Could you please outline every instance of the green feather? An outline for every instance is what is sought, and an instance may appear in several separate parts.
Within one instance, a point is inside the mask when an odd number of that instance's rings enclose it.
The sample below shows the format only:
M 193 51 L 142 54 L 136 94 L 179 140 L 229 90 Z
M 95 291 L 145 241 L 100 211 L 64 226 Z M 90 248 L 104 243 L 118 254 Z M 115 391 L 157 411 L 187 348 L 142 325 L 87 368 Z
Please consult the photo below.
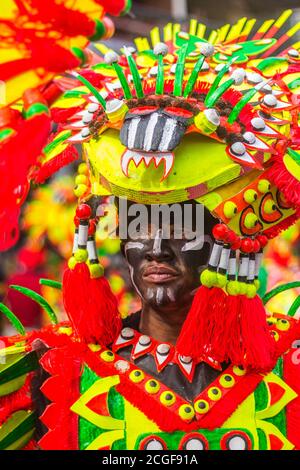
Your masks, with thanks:
M 126 78 L 123 71 L 122 67 L 116 62 L 112 64 L 115 71 L 121 84 L 122 88 L 124 92 L 124 95 L 127 100 L 132 98 L 132 94 Z
M 212 94 L 214 93 L 222 79 L 225 74 L 229 72 L 230 67 L 232 64 L 238 58 L 236 57 L 231 58 L 218 73 L 213 83 L 212 84 L 210 89 L 206 97 L 205 102 L 206 108 L 207 106 L 207 102 Z
M 197 62 L 194 67 L 184 91 L 184 97 L 188 97 L 193 90 L 194 87 L 200 71 L 202 67 L 205 60 L 205 56 L 201 55 L 203 56 L 200 56 Z
M 180 49 L 178 54 L 178 58 L 176 66 L 175 77 L 174 86 L 174 90 L 173 92 L 174 96 L 182 96 L 182 89 L 184 73 L 186 54 L 187 56 L 188 43 L 186 43 Z
M 297 288 L 300 287 L 300 281 L 294 281 L 296 282 L 292 282 L 281 285 L 273 289 L 266 294 L 265 295 L 262 299 L 264 305 L 272 298 L 280 293 L 293 288 Z
M 292 316 L 293 317 L 296 313 L 298 309 L 300 306 L 300 294 L 294 301 L 288 311 L 288 316 Z
M 7 318 L 20 335 L 25 335 L 26 333 L 25 329 L 23 325 L 19 319 L 16 316 L 7 306 L 2 303 L 0 303 L 0 310 Z
M 105 111 L 106 107 L 106 102 L 97 89 L 84 77 L 79 74 L 76 73 L 76 78 L 87 87 L 90 91 L 97 99 L 104 109 Z
M 229 124 L 233 124 L 235 122 L 241 111 L 251 99 L 257 92 L 258 91 L 254 88 L 245 93 L 245 94 L 241 99 L 233 108 L 230 113 L 228 117 L 228 122 Z
M 39 281 L 39 284 L 51 287 L 62 290 L 62 283 L 54 280 L 41 278 Z
M 58 320 L 55 313 L 52 308 L 46 300 L 40 295 L 34 291 L 25 287 L 16 285 L 10 285 L 9 287 L 17 291 L 30 298 L 41 306 L 45 311 L 47 313 L 52 324 L 58 324 Z
M 162 54 L 159 54 L 158 57 L 158 70 L 156 82 L 156 95 L 162 95 L 164 91 L 164 67 L 163 58 Z
M 210 96 L 208 100 L 206 100 L 206 107 L 209 108 L 213 107 L 215 104 L 220 98 L 235 82 L 235 80 L 231 78 L 226 81 L 219 86 L 214 93 Z
M 141 78 L 135 61 L 131 54 L 127 51 L 125 47 L 125 51 L 127 59 L 128 64 L 131 72 L 134 85 L 136 92 L 136 96 L 139 98 L 143 98 L 144 96 Z

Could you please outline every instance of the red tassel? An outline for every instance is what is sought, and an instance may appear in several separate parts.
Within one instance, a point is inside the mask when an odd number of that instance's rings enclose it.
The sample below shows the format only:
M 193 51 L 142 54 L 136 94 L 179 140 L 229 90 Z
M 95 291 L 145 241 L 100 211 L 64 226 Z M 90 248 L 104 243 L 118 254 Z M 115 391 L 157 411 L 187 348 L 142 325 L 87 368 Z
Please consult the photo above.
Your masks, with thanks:
M 90 343 L 96 342 L 103 345 L 107 346 L 115 340 L 121 328 L 121 319 L 118 310 L 116 299 L 111 290 L 108 282 L 103 276 L 99 278 L 93 279 L 90 276 L 89 269 L 85 263 L 78 263 L 73 270 L 67 269 L 64 274 L 63 281 L 63 297 L 65 309 L 75 330 L 83 341 Z
M 229 362 L 258 371 L 270 370 L 274 366 L 275 342 L 269 332 L 266 321 L 266 314 L 261 299 L 257 296 L 251 299 L 241 295 L 237 296 L 229 296 L 220 288 L 209 288 L 201 286 L 194 298 L 192 306 L 179 336 L 176 347 L 180 354 L 198 358 L 205 356 L 209 356 L 220 362 Z

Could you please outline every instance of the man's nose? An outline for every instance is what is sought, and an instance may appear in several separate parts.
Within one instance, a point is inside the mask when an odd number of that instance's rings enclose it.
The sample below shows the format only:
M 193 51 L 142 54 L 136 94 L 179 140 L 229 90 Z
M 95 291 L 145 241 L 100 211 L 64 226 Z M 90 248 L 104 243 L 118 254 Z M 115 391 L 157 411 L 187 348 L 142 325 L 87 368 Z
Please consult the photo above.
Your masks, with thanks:
M 174 256 L 167 239 L 164 239 L 163 235 L 163 231 L 162 229 L 158 229 L 155 234 L 154 238 L 146 254 L 146 259 L 149 261 L 155 260 L 156 261 L 164 261 L 171 260 Z

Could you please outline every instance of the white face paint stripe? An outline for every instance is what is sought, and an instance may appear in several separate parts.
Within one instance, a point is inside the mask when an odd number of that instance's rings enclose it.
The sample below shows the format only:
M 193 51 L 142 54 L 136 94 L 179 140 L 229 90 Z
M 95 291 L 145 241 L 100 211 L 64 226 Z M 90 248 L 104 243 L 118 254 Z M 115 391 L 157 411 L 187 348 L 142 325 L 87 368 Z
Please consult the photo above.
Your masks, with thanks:
M 167 288 L 167 295 L 170 301 L 174 302 L 175 301 L 175 297 L 173 291 L 169 288 Z
M 153 113 L 150 118 L 145 132 L 145 136 L 144 140 L 143 147 L 145 151 L 150 151 L 155 127 L 158 121 L 158 117 L 159 117 L 158 113 Z
M 133 267 L 129 264 L 130 277 L 133 285 L 136 290 L 136 291 L 141 298 L 143 298 L 142 294 L 141 293 L 135 283 L 133 277 Z
M 142 243 L 138 242 L 127 242 L 125 245 L 124 250 L 125 248 L 125 254 L 126 254 L 128 250 L 132 249 L 136 249 L 141 250 L 145 247 L 144 246 Z
M 191 250 L 201 249 L 203 246 L 204 242 L 207 242 L 210 246 L 211 247 L 213 243 L 212 240 L 212 238 L 208 235 L 204 235 L 206 236 L 201 236 L 196 238 L 196 239 L 185 243 L 182 248 L 181 251 L 183 252 Z
M 156 294 L 156 301 L 158 305 L 161 304 L 163 297 L 163 289 L 162 287 L 158 287 Z
M 128 131 L 128 148 L 130 149 L 134 148 L 134 146 L 137 130 L 138 125 L 141 119 L 142 118 L 135 118 L 131 120 Z
M 172 138 L 175 129 L 177 124 L 175 119 L 169 118 L 166 121 L 161 141 L 159 147 L 159 151 L 166 151 L 168 150 L 168 146 Z
M 161 244 L 163 235 L 163 231 L 164 230 L 160 229 L 156 231 L 155 237 L 153 245 L 153 250 L 152 250 L 154 255 L 158 255 L 158 257 L 161 253 Z

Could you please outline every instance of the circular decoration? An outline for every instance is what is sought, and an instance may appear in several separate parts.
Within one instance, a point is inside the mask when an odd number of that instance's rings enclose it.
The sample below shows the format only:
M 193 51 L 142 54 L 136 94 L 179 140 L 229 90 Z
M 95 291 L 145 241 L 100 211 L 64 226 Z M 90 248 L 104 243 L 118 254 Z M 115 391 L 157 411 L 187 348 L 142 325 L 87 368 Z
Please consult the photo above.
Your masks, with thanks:
M 121 337 L 125 340 L 129 340 L 133 338 L 134 336 L 134 330 L 132 328 L 126 327 L 127 328 L 123 328 L 121 332 Z
M 133 370 L 129 375 L 130 380 L 135 383 L 139 383 L 143 381 L 145 377 L 144 373 L 140 370 L 136 369 L 137 370 Z
M 179 409 L 179 416 L 185 421 L 190 421 L 194 418 L 195 414 L 194 410 L 192 406 L 188 404 L 183 404 L 185 405 L 181 405 Z
M 254 235 L 260 231 L 263 227 L 261 223 L 260 223 L 258 219 L 257 220 L 256 224 L 251 228 L 247 228 L 246 225 L 246 221 L 248 217 L 249 220 L 249 214 L 252 214 L 256 216 L 254 210 L 254 208 L 250 205 L 249 204 L 242 212 L 240 216 L 239 223 L 240 232 L 244 235 Z
M 233 369 L 234 374 L 238 376 L 242 376 L 246 374 L 246 371 L 243 366 L 234 366 Z
M 160 396 L 160 401 L 163 405 L 168 406 L 170 406 L 174 404 L 176 400 L 174 393 L 173 393 L 170 391 L 164 391 Z
M 258 183 L 258 188 L 259 192 L 264 194 L 270 190 L 270 186 L 271 186 L 269 181 L 265 179 L 261 179 Z
M 196 401 L 194 405 L 195 411 L 200 414 L 204 414 L 208 412 L 209 408 L 209 404 L 206 400 L 200 399 Z
M 202 434 L 198 433 L 191 433 L 186 435 L 185 435 L 180 442 L 179 447 L 180 450 L 196 451 L 197 450 L 208 450 L 209 448 L 209 444 L 207 439 Z
M 211 387 L 208 391 L 208 396 L 211 400 L 216 401 L 220 399 L 222 395 L 220 388 L 216 387 Z
M 146 335 L 142 335 L 141 337 L 140 335 L 139 341 L 140 345 L 145 346 L 146 346 L 150 345 L 151 341 L 150 337 Z
M 253 203 L 257 198 L 257 193 L 256 191 L 252 189 L 249 189 L 244 192 L 243 197 L 244 201 L 249 204 Z
M 155 394 L 159 391 L 160 387 L 159 383 L 155 380 L 153 379 L 151 379 L 146 382 L 145 387 L 146 391 L 150 394 Z
M 120 373 L 124 373 L 128 371 L 130 367 L 128 362 L 124 360 L 118 360 L 114 365 L 114 366 Z
M 108 350 L 105 351 L 104 351 L 100 354 L 100 358 L 106 362 L 113 362 L 115 358 L 115 356 L 113 352 Z
M 235 384 L 235 380 L 233 376 L 229 374 L 225 374 L 221 376 L 219 380 L 220 384 L 225 388 L 230 388 Z
M 153 435 L 154 436 L 149 436 L 145 438 L 140 442 L 139 447 L 140 450 L 157 451 L 162 450 L 166 450 L 167 448 L 166 443 L 160 437 Z
M 279 319 L 276 324 L 277 329 L 283 331 L 287 331 L 290 327 L 290 322 L 286 319 Z
M 170 346 L 168 344 L 162 343 L 157 346 L 157 353 L 160 355 L 165 356 L 169 354 L 170 350 Z
M 234 202 L 230 201 L 226 201 L 223 207 L 223 212 L 226 218 L 230 219 L 230 218 L 234 217 L 234 216 L 237 212 L 237 206 Z
M 245 432 L 241 431 L 230 431 L 223 436 L 220 443 L 221 445 L 221 449 L 224 450 L 251 450 L 252 445 L 251 440 L 249 437 Z

